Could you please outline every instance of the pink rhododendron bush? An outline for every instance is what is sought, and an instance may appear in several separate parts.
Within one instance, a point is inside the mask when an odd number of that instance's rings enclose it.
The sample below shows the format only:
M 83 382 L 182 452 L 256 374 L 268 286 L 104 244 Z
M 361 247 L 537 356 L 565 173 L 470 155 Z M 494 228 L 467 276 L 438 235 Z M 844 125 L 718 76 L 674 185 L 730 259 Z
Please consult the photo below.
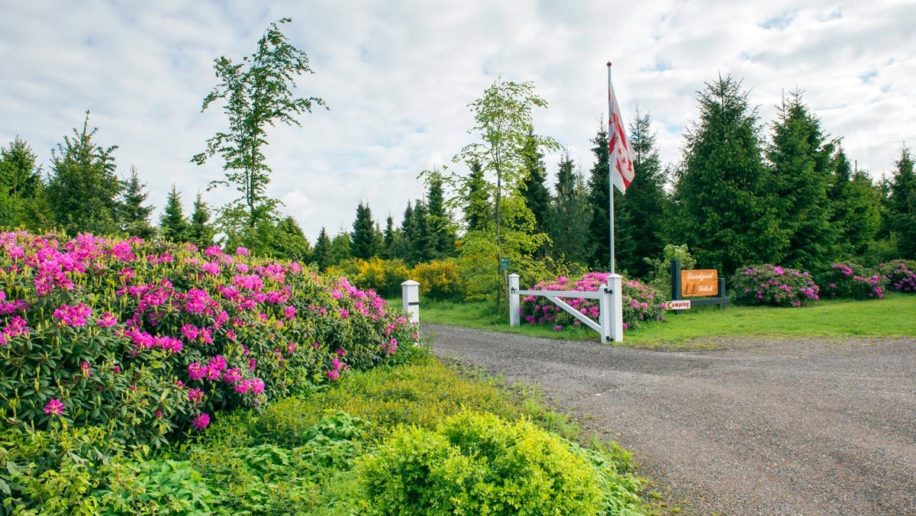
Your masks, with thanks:
M 774 265 L 767 264 L 746 267 L 737 271 L 732 280 L 733 291 L 735 304 L 786 306 L 798 307 L 819 299 L 820 288 L 814 281 L 809 273 Z
M 887 278 L 876 271 L 854 263 L 833 263 L 829 269 L 817 276 L 818 283 L 821 287 L 820 293 L 823 297 L 836 298 L 867 299 L 873 298 L 878 299 L 883 298 L 886 290 Z
M 890 290 L 903 293 L 916 293 L 916 261 L 898 259 L 882 264 L 879 268 L 880 273 L 887 279 L 887 286 Z
M 623 310 L 624 330 L 636 328 L 648 321 L 663 320 L 663 310 L 660 305 L 659 296 L 653 288 L 636 280 L 623 281 Z M 538 296 L 527 296 L 522 299 L 521 315 L 523 320 L 529 324 L 550 325 L 558 332 L 570 325 L 577 327 L 582 326 L 581 322 L 545 298 Z M 600 286 L 606 283 L 609 273 L 601 272 L 590 272 L 575 280 L 560 275 L 556 280 L 539 282 L 530 289 L 532 290 L 597 291 Z M 599 315 L 599 304 L 597 300 L 577 298 L 560 298 L 582 314 L 596 320 Z
M 385 302 L 371 291 L 358 290 L 344 279 L 327 280 L 294 262 L 267 261 L 249 257 L 243 247 L 230 254 L 214 247 L 199 251 L 194 246 L 107 239 L 86 234 L 70 240 L 20 233 L 0 233 L 0 409 L 6 424 L 28 429 L 43 429 L 59 425 L 90 425 L 106 428 L 114 438 L 125 443 L 164 443 L 168 436 L 187 429 L 204 430 L 220 410 L 259 405 L 308 385 L 337 380 L 351 368 L 368 368 L 388 360 L 404 342 L 413 341 L 415 329 L 400 314 L 389 312 Z

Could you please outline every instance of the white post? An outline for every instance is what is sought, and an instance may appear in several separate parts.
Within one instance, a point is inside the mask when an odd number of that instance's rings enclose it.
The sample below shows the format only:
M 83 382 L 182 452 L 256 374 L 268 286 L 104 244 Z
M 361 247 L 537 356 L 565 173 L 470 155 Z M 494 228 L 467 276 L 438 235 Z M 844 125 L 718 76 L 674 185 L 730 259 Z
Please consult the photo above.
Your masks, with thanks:
M 611 301 L 610 302 L 611 308 L 609 312 L 610 338 L 612 342 L 622 342 L 624 334 L 623 327 L 623 314 L 622 305 L 623 301 L 622 294 L 622 277 L 618 274 L 612 274 L 608 279 L 608 286 L 610 290 Z
M 402 282 L 402 298 L 403 310 L 409 314 L 410 322 L 415 324 L 419 323 L 420 300 L 419 297 L 419 283 L 412 280 L 409 280 Z
M 515 273 L 508 275 L 509 281 L 509 314 L 510 326 L 519 326 L 520 322 L 520 316 L 519 281 L 519 275 Z
M 603 284 L 599 286 L 600 297 L 599 298 L 599 322 L 601 330 L 601 343 L 607 343 L 611 342 L 612 321 L 611 320 L 612 303 L 613 303 L 609 285 L 607 284 Z

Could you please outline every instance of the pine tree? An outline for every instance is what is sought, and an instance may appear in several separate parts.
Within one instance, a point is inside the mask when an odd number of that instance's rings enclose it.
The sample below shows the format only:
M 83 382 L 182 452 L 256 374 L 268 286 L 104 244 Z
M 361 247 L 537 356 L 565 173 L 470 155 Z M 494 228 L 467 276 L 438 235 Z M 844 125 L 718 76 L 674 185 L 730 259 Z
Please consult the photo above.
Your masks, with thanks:
M 119 221 L 122 231 L 129 235 L 147 239 L 155 237 L 155 229 L 151 224 L 149 219 L 154 206 L 144 204 L 149 194 L 144 190 L 146 185 L 140 181 L 139 175 L 135 167 L 131 165 L 131 173 L 129 178 L 125 183 L 119 211 Z
M 679 229 L 701 267 L 721 267 L 725 274 L 730 274 L 743 265 L 769 262 L 780 257 L 787 244 L 787 238 L 779 228 L 773 201 L 766 190 L 770 182 L 770 175 L 763 163 L 756 110 L 749 106 L 746 93 L 741 92 L 739 82 L 729 77 L 721 78 L 699 93 L 700 119 L 688 134 L 683 167 L 676 186 L 676 199 L 679 204 Z
M 665 243 L 665 234 L 669 205 L 664 190 L 665 175 L 662 170 L 649 115 L 640 115 L 638 111 L 636 117 L 630 128 L 630 141 L 634 162 L 634 170 L 635 176 L 621 200 L 619 207 L 615 206 L 620 222 L 616 227 L 616 254 L 619 268 L 640 277 L 649 272 L 649 267 L 644 258 L 658 258 L 662 253 Z
M 117 218 L 119 207 L 119 198 L 123 185 L 115 173 L 115 164 L 112 154 L 116 146 L 103 148 L 92 141 L 98 129 L 88 130 L 89 111 L 88 110 L 81 130 L 73 129 L 73 138 L 65 136 L 64 141 L 52 152 L 51 167 L 52 171 L 47 184 L 47 195 L 55 223 L 71 235 L 83 232 L 89 232 L 101 235 L 119 233 Z
M 551 207 L 548 228 L 553 244 L 552 250 L 554 257 L 578 263 L 588 263 L 588 226 L 590 218 L 587 193 L 582 177 L 574 171 L 574 163 L 567 154 L 560 163 L 555 187 L 556 195 Z
M 176 186 L 173 184 L 168 196 L 166 204 L 162 215 L 160 219 L 160 228 L 161 236 L 168 241 L 177 242 L 184 242 L 188 240 L 189 236 L 189 225 L 184 213 L 180 194 L 177 190 Z
M 342 229 L 341 232 L 331 240 L 330 251 L 330 265 L 336 265 L 348 259 L 352 258 L 350 233 Z
M 356 211 L 356 215 L 350 240 L 351 245 L 350 250 L 354 258 L 367 259 L 378 255 L 379 249 L 379 242 L 369 206 L 360 202 Z
M 41 177 L 41 168 L 37 164 L 37 157 L 26 142 L 17 137 L 5 148 L 0 150 L 0 211 L 0 227 L 11 229 L 22 227 L 32 230 L 39 230 L 48 226 L 52 217 L 45 195 L 45 189 Z
M 829 194 L 830 200 L 831 224 L 837 236 L 837 256 L 844 259 L 853 259 L 865 256 L 869 251 L 880 227 L 881 217 L 880 207 L 882 198 L 880 190 L 863 171 L 857 171 L 853 174 L 851 166 L 842 148 L 838 147 L 832 166 L 833 172 Z
M 455 237 L 451 227 L 452 223 L 450 214 L 446 211 L 443 188 L 443 179 L 440 171 L 434 170 L 426 174 L 428 187 L 427 200 L 429 213 L 428 218 L 433 250 L 433 258 L 440 258 L 452 255 L 455 249 Z
M 592 150 L 595 156 L 596 160 L 590 171 L 588 186 L 588 199 L 591 215 L 588 231 L 590 245 L 589 252 L 589 265 L 594 270 L 609 270 L 610 265 L 609 250 L 609 210 L 608 139 L 607 131 L 604 127 L 600 127 L 595 137 L 591 140 L 594 146 Z M 619 201 L 620 197 L 615 190 L 615 203 Z
M 268 221 L 262 221 L 258 227 L 259 231 L 257 255 L 302 262 L 310 259 L 311 249 L 308 241 L 300 227 L 294 218 L 290 216 L 286 216 L 275 223 Z
M 546 169 L 543 159 L 543 155 L 538 148 L 538 140 L 530 132 L 523 149 L 523 156 L 524 176 L 520 190 L 527 206 L 534 216 L 535 220 L 535 233 L 546 233 L 551 199 L 550 194 L 546 186 Z
M 386 225 L 382 239 L 382 252 L 380 253 L 383 258 L 390 259 L 394 258 L 392 253 L 393 249 L 396 232 L 393 223 L 393 218 L 389 215 L 386 220 Z
M 493 207 L 490 202 L 489 185 L 485 178 L 483 169 L 479 162 L 473 161 L 470 165 L 470 175 L 464 180 L 464 192 L 463 198 L 465 202 L 463 207 L 466 230 L 470 232 L 484 229 L 491 218 Z
M 836 258 L 836 235 L 830 220 L 829 188 L 834 179 L 832 167 L 833 144 L 826 142 L 818 120 L 802 102 L 800 92 L 795 91 L 780 108 L 779 119 L 774 125 L 773 141 L 766 153 L 772 166 L 780 227 L 788 238 L 788 248 L 780 260 L 782 264 L 806 270 L 821 269 Z
M 896 163 L 897 168 L 890 183 L 890 194 L 887 201 L 888 209 L 886 224 L 888 232 L 892 237 L 896 237 L 897 249 L 900 257 L 910 259 L 916 258 L 916 175 L 914 175 L 914 163 L 908 147 L 904 145 L 901 150 L 901 157 Z
M 316 264 L 320 271 L 324 271 L 331 263 L 331 241 L 327 233 L 326 229 L 322 226 L 311 256 L 311 261 Z
M 433 236 L 429 222 L 429 213 L 428 208 L 422 200 L 417 200 L 414 205 L 413 212 L 413 218 L 410 231 L 407 235 L 410 251 L 408 263 L 415 264 L 432 260 L 435 254 L 435 250 Z
M 202 194 L 198 192 L 195 199 L 190 223 L 189 236 L 190 241 L 202 248 L 208 247 L 212 245 L 215 234 L 215 230 L 210 221 L 211 214 L 209 208 L 202 198 Z

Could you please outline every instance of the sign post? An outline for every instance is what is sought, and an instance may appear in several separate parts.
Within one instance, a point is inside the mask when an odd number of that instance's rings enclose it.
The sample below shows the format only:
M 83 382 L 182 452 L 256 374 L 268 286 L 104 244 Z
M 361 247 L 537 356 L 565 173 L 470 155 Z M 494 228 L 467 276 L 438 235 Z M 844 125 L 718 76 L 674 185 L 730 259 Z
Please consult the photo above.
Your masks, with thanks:
M 688 309 L 694 306 L 717 305 L 723 308 L 729 303 L 724 278 L 719 278 L 717 269 L 682 270 L 679 260 L 672 260 L 671 265 L 672 300 L 668 305 L 670 310 L 681 310 Z M 692 298 L 687 301 L 683 298 Z

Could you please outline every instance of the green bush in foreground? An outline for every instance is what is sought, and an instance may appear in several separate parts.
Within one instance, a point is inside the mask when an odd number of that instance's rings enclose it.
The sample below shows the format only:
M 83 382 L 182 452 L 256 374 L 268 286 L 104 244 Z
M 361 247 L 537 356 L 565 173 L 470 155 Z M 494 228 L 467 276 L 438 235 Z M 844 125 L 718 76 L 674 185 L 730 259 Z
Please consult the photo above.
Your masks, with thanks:
M 359 478 L 365 488 L 372 508 L 380 514 L 596 514 L 601 510 L 602 498 L 598 473 L 581 451 L 556 435 L 552 435 L 526 420 L 509 423 L 491 414 L 463 412 L 449 418 L 435 431 L 414 427 L 401 428 L 375 453 L 363 461 L 359 469 Z

